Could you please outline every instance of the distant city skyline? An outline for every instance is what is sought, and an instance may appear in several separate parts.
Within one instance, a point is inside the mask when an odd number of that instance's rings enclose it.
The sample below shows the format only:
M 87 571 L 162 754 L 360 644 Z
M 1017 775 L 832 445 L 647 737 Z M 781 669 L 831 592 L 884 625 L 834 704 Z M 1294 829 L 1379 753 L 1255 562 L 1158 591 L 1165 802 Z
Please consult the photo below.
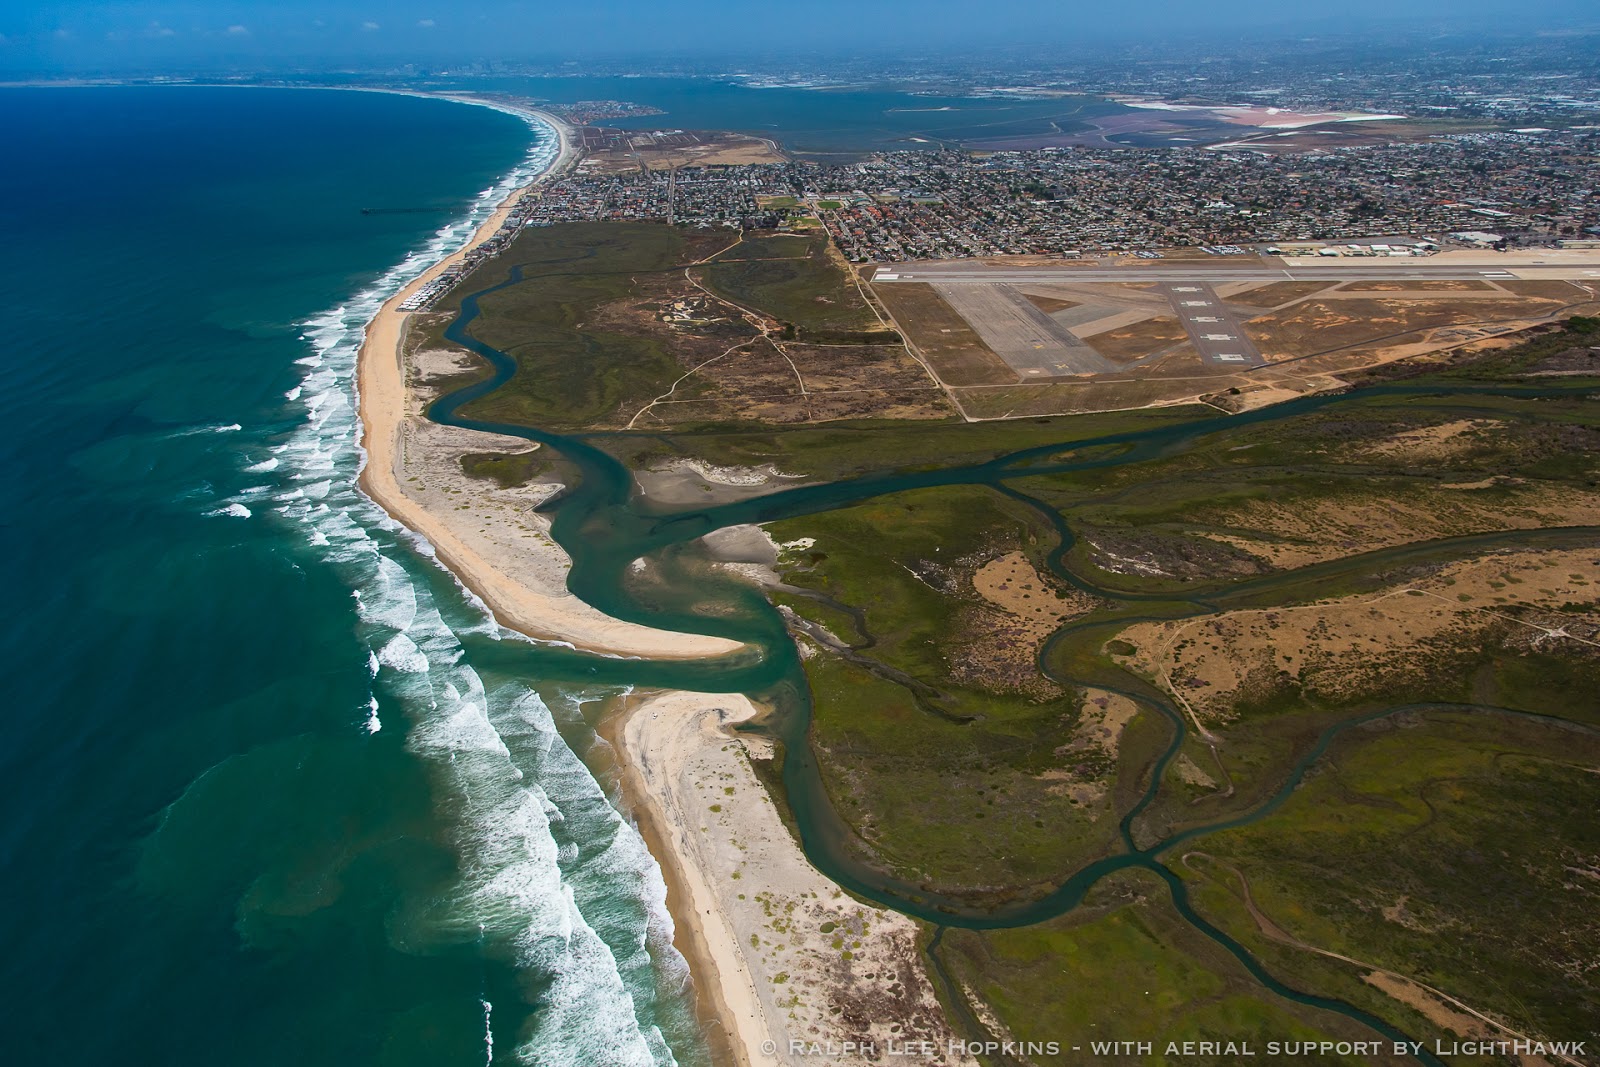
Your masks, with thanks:
M 1600 17 L 1589 0 L 1349 0 L 1335 10 L 1294 8 L 1261 0 L 1222 0 L 1202 5 L 1174 0 L 1144 0 L 1110 10 L 1036 0 L 886 0 L 870 5 L 838 0 L 816 0 L 801 7 L 754 7 L 736 0 L 594 0 L 578 5 L 507 1 L 448 5 L 426 0 L 379 4 L 372 0 L 195 3 L 149 0 L 63 4 L 20 0 L 0 12 L 0 69 L 66 73 L 91 69 L 185 70 L 212 67 L 263 68 L 322 64 L 429 63 L 553 58 L 557 56 L 755 54 L 811 49 L 837 54 L 906 50 L 1082 42 L 1105 38 L 1179 39 L 1189 34 L 1209 43 L 1230 33 L 1345 33 L 1407 21 L 1473 30 L 1535 33 L 1578 29 L 1600 32 Z

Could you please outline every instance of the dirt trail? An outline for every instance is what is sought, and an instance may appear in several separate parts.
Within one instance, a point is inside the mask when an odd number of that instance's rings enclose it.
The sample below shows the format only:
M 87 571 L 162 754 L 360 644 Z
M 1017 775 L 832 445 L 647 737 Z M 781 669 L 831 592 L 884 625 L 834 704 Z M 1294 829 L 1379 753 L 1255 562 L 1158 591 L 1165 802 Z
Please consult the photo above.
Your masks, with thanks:
M 1436 988 L 1396 972 L 1302 941 L 1275 924 L 1255 903 L 1247 878 L 1242 871 L 1204 852 L 1191 850 L 1180 857 L 1184 867 L 1197 874 L 1203 874 L 1191 860 L 1204 860 L 1233 875 L 1237 880 L 1241 899 L 1260 932 L 1270 940 L 1345 963 L 1370 972 L 1364 979 L 1387 994 L 1419 1011 L 1436 1024 L 1451 1030 L 1466 1038 L 1495 1037 L 1497 1032 L 1515 1040 L 1532 1043 L 1542 1040 L 1521 1033 Z M 1515 1058 L 1526 1067 L 1549 1067 L 1549 1060 L 1525 1053 Z M 1582 1062 L 1560 1054 L 1557 1059 L 1574 1067 L 1587 1067 Z M 1431 1004 L 1417 992 L 1424 993 L 1442 1003 Z

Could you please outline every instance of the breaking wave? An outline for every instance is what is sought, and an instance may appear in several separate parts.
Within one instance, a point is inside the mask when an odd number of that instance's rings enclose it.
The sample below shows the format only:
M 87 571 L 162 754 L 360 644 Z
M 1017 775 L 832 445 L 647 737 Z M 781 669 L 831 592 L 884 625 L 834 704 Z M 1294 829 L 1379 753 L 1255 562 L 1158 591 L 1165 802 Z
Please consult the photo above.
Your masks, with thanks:
M 494 1055 L 491 1025 L 509 1011 L 522 1015 L 516 1058 L 530 1064 L 604 1063 L 627 1067 L 675 1063 L 654 1015 L 662 976 L 680 983 L 687 969 L 674 950 L 661 873 L 639 837 L 558 732 L 552 708 L 525 684 L 489 692 L 462 644 L 464 634 L 499 632 L 483 603 L 458 583 L 442 603 L 435 597 L 434 551 L 361 494 L 357 479 L 366 460 L 357 410 L 356 359 L 366 325 L 387 299 L 440 258 L 460 248 L 505 196 L 551 165 L 559 144 L 552 131 L 521 115 L 540 134 L 522 164 L 478 197 L 468 214 L 446 226 L 364 291 L 302 324 L 301 338 L 311 353 L 295 361 L 303 378 L 286 396 L 303 417 L 295 428 L 270 444 L 271 458 L 247 467 L 253 473 L 272 471 L 277 484 L 270 497 L 251 496 L 257 506 L 301 530 L 307 549 L 333 567 L 351 589 L 372 683 L 368 703 L 352 710 L 351 728 L 373 736 L 383 729 L 378 707 L 406 733 L 405 746 L 429 766 L 460 863 L 452 886 L 396 919 L 390 935 L 408 951 L 446 951 L 466 943 L 519 969 L 527 991 L 521 1004 L 484 1002 L 486 1057 Z M 251 511 L 234 500 L 212 513 L 245 516 Z M 223 432 L 233 425 L 184 432 Z

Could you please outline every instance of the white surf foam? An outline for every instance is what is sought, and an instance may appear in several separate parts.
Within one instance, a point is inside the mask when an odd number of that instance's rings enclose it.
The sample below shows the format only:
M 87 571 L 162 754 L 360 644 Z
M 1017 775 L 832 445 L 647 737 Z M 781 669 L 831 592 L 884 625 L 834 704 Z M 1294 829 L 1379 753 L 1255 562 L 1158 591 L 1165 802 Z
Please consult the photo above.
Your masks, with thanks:
M 647 944 L 677 968 L 659 873 L 635 833 L 606 801 L 604 792 L 556 731 L 548 708 L 525 690 L 489 699 L 460 642 L 465 633 L 501 634 L 481 600 L 465 592 L 450 604 L 447 624 L 427 579 L 395 558 L 408 547 L 436 565 L 433 550 L 360 494 L 357 478 L 366 461 L 357 411 L 355 360 L 367 323 L 386 300 L 434 262 L 459 248 L 507 195 L 550 164 L 559 144 L 553 135 L 542 140 L 515 171 L 479 196 L 473 207 L 364 291 L 301 325 L 310 354 L 296 362 L 305 370 L 293 396 L 303 421 L 272 449 L 278 471 L 273 513 L 303 528 L 306 541 L 351 584 L 374 685 L 365 720 L 351 725 L 372 735 L 380 731 L 379 700 L 391 722 L 400 714 L 408 748 L 426 761 L 440 787 L 459 859 L 456 885 L 395 924 L 393 936 L 409 950 L 474 942 L 539 979 L 539 1011 L 526 1004 L 517 1059 L 536 1064 L 608 1063 L 624 1067 L 670 1064 L 674 1059 L 650 1014 L 656 987 Z M 486 1056 L 493 1057 L 490 1003 L 484 1002 Z M 496 721 L 516 733 L 516 752 L 500 737 Z
M 171 431 L 167 436 L 173 438 L 199 435 L 231 433 L 240 431 L 243 427 L 237 423 L 227 424 L 208 424 Z
M 396 635 L 387 642 L 378 653 L 379 664 L 404 673 L 420 673 L 428 671 L 430 665 L 426 656 L 420 651 L 412 640 L 402 633 Z
M 207 516 L 214 517 L 223 517 L 248 518 L 252 517 L 252 511 L 244 505 L 236 502 L 227 504 L 222 507 L 206 512 Z

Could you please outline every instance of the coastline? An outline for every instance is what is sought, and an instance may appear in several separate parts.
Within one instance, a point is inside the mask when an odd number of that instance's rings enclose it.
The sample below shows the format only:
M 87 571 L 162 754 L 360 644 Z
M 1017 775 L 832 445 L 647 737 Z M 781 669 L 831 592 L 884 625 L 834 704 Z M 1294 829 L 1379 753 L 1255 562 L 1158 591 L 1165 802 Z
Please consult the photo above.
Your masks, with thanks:
M 453 95 L 440 95 L 444 99 L 535 117 L 555 130 L 560 150 L 550 166 L 504 199 L 461 249 L 439 260 L 384 302 L 367 326 L 357 362 L 357 391 L 364 458 L 359 479 L 360 489 L 384 511 L 431 545 L 442 564 L 486 604 L 499 623 L 533 638 L 567 642 L 593 652 L 656 658 L 699 658 L 726 654 L 743 647 L 732 640 L 660 630 L 607 617 L 562 588 L 534 589 L 507 572 L 502 560 L 490 560 L 445 518 L 426 507 L 405 490 L 401 473 L 405 460 L 403 436 L 410 421 L 418 418 L 403 356 L 407 316 L 398 305 L 496 233 L 515 205 L 540 185 L 565 172 L 577 156 L 567 124 L 546 112 Z M 540 569 L 565 571 L 569 559 L 559 547 L 549 542 L 517 546 L 518 553 L 539 555 Z
M 589 651 L 656 658 L 703 658 L 743 648 L 735 641 L 658 630 L 610 618 L 563 589 L 558 595 L 533 590 L 477 551 L 444 518 L 407 493 L 401 476 L 407 422 L 422 422 L 406 364 L 406 314 L 397 309 L 401 303 L 494 234 L 519 200 L 572 166 L 578 156 L 568 125 L 548 112 L 447 95 L 452 100 L 532 116 L 556 131 L 558 152 L 551 164 L 531 181 L 511 191 L 459 250 L 437 261 L 386 300 L 367 325 L 357 359 L 356 386 L 362 456 L 359 489 L 393 519 L 429 543 L 440 562 L 466 588 L 481 599 L 500 624 L 533 638 L 568 642 Z M 668 908 L 674 922 L 674 946 L 687 962 L 697 1008 L 715 1064 L 753 1067 L 745 1037 L 730 1021 L 738 1018 L 721 989 L 720 977 L 728 967 L 708 947 L 687 873 L 670 844 L 670 825 L 647 816 L 636 824 L 668 887 Z M 633 769 L 635 761 L 619 734 L 614 743 L 618 780 L 630 807 L 647 811 L 648 797 Z M 552 542 L 520 548 L 537 550 L 562 577 L 570 562 L 564 551 Z M 477 438 L 505 442 L 488 434 Z
M 689 958 L 704 1009 L 718 1016 L 725 1036 L 737 1067 L 805 1067 L 825 1047 L 829 1062 L 864 1066 L 878 1061 L 894 1042 L 929 1041 L 919 1064 L 977 1067 L 950 1026 L 926 972 L 920 946 L 921 927 L 912 918 L 851 898 L 811 864 L 755 772 L 752 761 L 772 759 L 771 742 L 733 729 L 757 716 L 757 707 L 744 695 L 670 691 L 627 701 L 601 725 L 601 734 L 611 743 L 636 824 L 664 872 L 679 951 Z
M 673 921 L 675 948 L 688 961 L 695 997 L 695 1007 L 714 1064 L 736 1067 L 765 1067 L 751 1056 L 767 1036 L 765 1026 L 751 1024 L 752 1016 L 759 1020 L 759 1003 L 749 995 L 748 977 L 737 958 L 726 959 L 727 946 L 719 941 L 720 955 L 705 937 L 717 904 L 696 869 L 688 866 L 672 842 L 674 829 L 682 830 L 654 798 L 641 769 L 649 763 L 647 752 L 631 753 L 626 731 L 635 715 L 662 698 L 715 699 L 704 695 L 673 692 L 639 698 L 630 694 L 597 725 L 596 732 L 611 748 L 614 772 L 637 831 L 660 868 L 667 888 L 667 910 Z M 730 705 L 750 707 L 747 697 L 735 694 L 725 698 Z
M 631 701 L 602 725 L 626 808 L 663 876 L 676 951 L 687 961 L 697 1017 L 714 1063 L 745 1067 L 803 1064 L 795 1044 L 834 1039 L 879 1047 L 910 1034 L 924 1036 L 945 1050 L 953 1037 L 920 957 L 920 928 L 911 918 L 849 898 L 808 861 L 750 762 L 773 756 L 765 741 L 729 732 L 758 713 L 747 697 L 673 691 Z M 572 165 L 577 154 L 564 122 L 534 109 L 516 109 L 553 127 L 559 139 L 559 154 L 541 174 L 508 194 L 462 248 L 436 262 L 388 298 L 368 323 L 357 360 L 356 384 L 362 455 L 359 487 L 382 511 L 423 539 L 460 583 L 483 601 L 500 624 L 534 638 L 562 641 L 595 653 L 701 660 L 745 647 L 735 641 L 659 630 L 610 618 L 565 590 L 569 556 L 548 537 L 548 522 L 529 507 L 549 485 L 504 491 L 466 478 L 459 457 L 474 448 L 527 449 L 528 441 L 431 423 L 424 415 L 431 378 L 448 375 L 460 353 L 410 350 L 401 302 L 494 234 L 519 200 Z M 930 1064 L 971 1064 L 969 1057 L 945 1054 Z M 837 1062 L 865 1065 L 877 1057 L 846 1054 Z M 719 803 L 703 803 L 713 780 Z M 446 97 L 507 110 L 499 103 Z

